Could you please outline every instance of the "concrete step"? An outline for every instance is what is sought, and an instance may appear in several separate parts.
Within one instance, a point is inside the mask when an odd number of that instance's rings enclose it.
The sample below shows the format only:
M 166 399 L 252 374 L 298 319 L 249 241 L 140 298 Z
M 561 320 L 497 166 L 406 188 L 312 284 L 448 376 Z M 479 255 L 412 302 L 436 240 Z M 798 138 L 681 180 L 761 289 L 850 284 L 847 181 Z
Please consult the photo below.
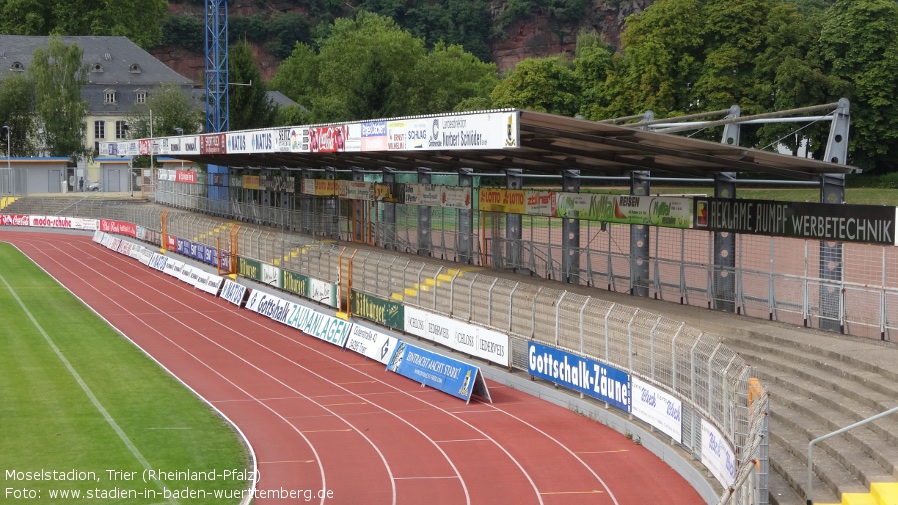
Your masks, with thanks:
M 785 448 L 789 445 L 783 440 L 783 436 L 789 437 L 788 430 L 781 430 L 771 418 L 770 427 L 770 444 L 769 451 L 771 475 L 769 476 L 770 502 L 776 505 L 805 505 L 806 501 L 804 492 L 807 481 L 807 473 L 806 456 L 799 458 Z M 840 498 L 815 474 L 813 478 L 813 492 L 811 497 L 815 503 L 835 503 L 840 502 Z M 819 469 L 826 468 L 826 462 L 820 462 Z

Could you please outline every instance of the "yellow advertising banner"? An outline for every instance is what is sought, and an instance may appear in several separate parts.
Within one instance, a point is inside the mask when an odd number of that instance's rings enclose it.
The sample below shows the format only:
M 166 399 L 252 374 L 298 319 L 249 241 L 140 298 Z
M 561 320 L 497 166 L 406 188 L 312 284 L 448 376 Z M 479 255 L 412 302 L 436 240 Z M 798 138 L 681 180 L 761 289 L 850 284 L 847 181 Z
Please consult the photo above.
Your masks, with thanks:
M 499 188 L 479 188 L 479 209 L 482 211 L 489 211 L 519 214 L 524 214 L 526 211 L 526 199 L 524 190 L 518 190 Z
M 243 188 L 248 189 L 252 189 L 256 190 L 260 189 L 260 176 L 243 175 Z

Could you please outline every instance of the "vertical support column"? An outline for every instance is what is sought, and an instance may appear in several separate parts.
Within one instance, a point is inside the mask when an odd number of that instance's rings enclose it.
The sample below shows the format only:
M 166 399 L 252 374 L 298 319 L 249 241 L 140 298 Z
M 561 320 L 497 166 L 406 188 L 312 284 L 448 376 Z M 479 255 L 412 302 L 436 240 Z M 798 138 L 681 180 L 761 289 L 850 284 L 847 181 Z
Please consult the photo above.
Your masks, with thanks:
M 228 111 L 229 104 L 228 83 L 228 69 L 229 65 L 228 48 L 228 21 L 227 0 L 207 0 L 205 12 L 205 60 L 206 134 L 230 131 Z M 229 167 L 208 164 L 206 188 L 210 211 L 215 215 L 228 215 L 228 194 L 227 190 Z M 212 183 L 217 179 L 223 183 L 221 187 Z
M 364 216 L 364 206 L 368 203 L 354 200 L 349 202 L 352 210 L 352 223 L 351 228 L 353 242 L 361 243 L 365 241 L 365 230 L 366 224 Z M 357 182 L 364 182 L 364 175 L 358 167 L 352 167 L 352 181 Z
M 562 218 L 562 278 L 564 282 L 573 283 L 579 283 L 580 261 L 580 232 L 579 219 Z M 562 173 L 562 192 L 580 193 L 580 170 L 564 170 Z
M 432 214 L 430 206 L 418 206 L 417 254 L 423 256 L 432 256 L 432 232 L 431 219 Z M 429 168 L 418 167 L 418 183 L 425 184 L 431 184 L 431 172 Z
M 383 239 L 381 246 L 389 250 L 397 250 L 397 239 L 396 235 L 397 231 L 396 222 L 396 203 L 391 201 L 383 201 L 383 216 L 381 222 L 384 230 Z M 391 188 L 391 195 L 396 198 L 396 182 L 395 169 L 387 167 L 383 167 L 383 180 L 384 184 L 389 184 Z
M 457 217 L 458 223 L 457 228 L 456 249 L 458 253 L 458 262 L 469 264 L 473 263 L 473 212 L 471 208 L 457 209 Z M 473 200 L 473 170 L 469 168 L 458 168 L 458 182 L 459 186 L 470 190 Z
M 324 235 L 329 237 L 335 240 L 339 240 L 340 236 L 339 222 L 340 218 L 339 209 L 339 195 L 330 195 L 323 197 L 324 203 L 322 210 L 324 225 Z M 325 167 L 325 180 L 336 181 L 336 172 L 334 167 Z
M 503 262 L 506 268 L 510 266 L 515 272 L 522 273 L 531 273 L 524 269 L 522 259 L 522 215 L 518 214 L 505 213 L 506 226 L 505 241 L 506 246 L 505 251 L 506 256 Z M 522 169 L 506 169 L 506 189 L 517 190 L 522 189 Z
M 301 174 L 299 202 L 300 220 L 300 232 L 306 234 L 314 234 L 313 225 L 314 212 L 313 205 L 313 198 L 304 193 L 304 186 L 307 182 L 313 184 L 314 175 L 309 169 L 302 169 L 300 173 Z
M 650 252 L 649 243 L 650 235 L 648 225 L 630 225 L 630 265 L 631 287 L 630 294 L 635 296 L 648 297 L 649 293 L 650 278 L 649 257 Z M 632 171 L 630 175 L 630 195 L 647 198 L 650 190 L 649 171 Z
M 713 309 L 731 312 L 735 312 L 736 286 L 735 256 L 736 240 L 735 234 L 731 232 L 713 232 L 713 291 L 711 295 Z M 732 172 L 719 172 L 714 175 L 714 198 L 735 200 L 736 196 L 736 174 Z M 741 130 L 740 124 L 729 124 L 724 126 L 724 130 L 721 143 L 726 145 L 739 146 Z M 740 116 L 741 110 L 738 105 L 732 105 L 726 118 L 736 118 Z
M 821 329 L 844 332 L 844 326 L 841 313 L 842 301 L 841 284 L 843 280 L 842 243 L 820 241 L 820 256 L 819 275 L 822 280 L 819 287 L 819 325 Z M 850 107 L 847 98 L 841 98 L 835 110 L 824 158 L 828 162 L 844 165 L 847 160 L 848 137 L 850 121 Z M 824 174 L 821 179 L 821 202 L 828 204 L 845 204 L 845 174 Z
M 260 203 L 262 214 L 263 224 L 272 225 L 274 215 L 272 201 L 272 191 L 271 193 L 269 182 L 271 178 L 271 171 L 266 168 L 260 169 L 260 185 L 259 189 L 260 193 Z

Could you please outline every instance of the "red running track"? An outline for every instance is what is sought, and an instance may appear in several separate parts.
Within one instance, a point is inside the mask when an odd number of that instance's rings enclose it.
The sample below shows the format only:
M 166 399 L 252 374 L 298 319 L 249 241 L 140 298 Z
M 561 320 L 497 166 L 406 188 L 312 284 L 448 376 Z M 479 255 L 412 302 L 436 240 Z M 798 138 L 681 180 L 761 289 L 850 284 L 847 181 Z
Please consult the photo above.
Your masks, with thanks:
M 519 391 L 488 381 L 494 405 L 473 401 L 469 404 L 386 371 L 385 366 L 213 297 L 95 243 L 86 236 L 0 231 L 0 239 L 13 244 L 237 425 L 251 444 L 260 470 L 259 490 L 332 490 L 332 498 L 319 501 L 330 504 L 474 505 L 489 504 L 558 504 L 679 505 L 704 503 L 698 494 L 677 473 L 645 449 L 607 427 Z M 298 500 L 256 499 L 257 504 L 298 503 Z

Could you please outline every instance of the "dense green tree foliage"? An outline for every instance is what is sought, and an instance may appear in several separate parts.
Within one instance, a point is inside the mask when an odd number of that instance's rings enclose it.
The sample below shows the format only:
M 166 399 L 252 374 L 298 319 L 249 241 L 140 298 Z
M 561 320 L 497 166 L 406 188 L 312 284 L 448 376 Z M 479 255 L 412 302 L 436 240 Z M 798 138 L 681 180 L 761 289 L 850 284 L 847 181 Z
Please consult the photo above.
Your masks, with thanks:
M 75 44 L 65 45 L 58 36 L 50 36 L 47 47 L 39 47 L 34 51 L 32 65 L 27 69 L 28 76 L 34 86 L 35 97 L 41 97 L 35 101 L 35 111 L 40 122 L 39 135 L 40 143 L 49 155 L 71 157 L 73 162 L 87 154 L 84 144 L 85 127 L 85 115 L 87 111 L 87 102 L 82 99 L 81 89 L 87 82 L 88 65 L 82 61 L 83 50 Z
M 129 114 L 128 121 L 132 138 L 143 138 L 176 135 L 179 128 L 186 134 L 204 132 L 204 118 L 194 98 L 189 94 L 184 92 L 179 86 L 172 84 L 165 84 L 153 88 L 148 94 L 146 104 L 136 104 Z
M 0 124 L 10 126 L 9 139 L 11 146 L 7 146 L 7 131 L 0 129 L 0 144 L 3 156 L 9 151 L 12 156 L 31 156 L 37 154 L 36 147 L 33 142 L 36 137 L 36 124 L 34 116 L 35 96 L 34 86 L 29 76 L 15 73 L 0 81 Z
M 338 19 L 328 30 L 328 36 L 318 42 L 319 50 L 305 44 L 297 44 L 290 56 L 279 68 L 270 85 L 306 108 L 310 118 L 317 122 L 373 118 L 448 111 L 464 100 L 476 97 L 486 99 L 496 82 L 496 66 L 482 62 L 459 46 L 439 43 L 432 51 L 426 51 L 424 41 L 403 30 L 392 19 L 362 11 L 353 18 Z
M 259 70 L 255 64 L 251 46 L 245 42 L 239 42 L 229 47 L 229 81 L 236 84 L 229 87 L 229 129 L 236 130 L 269 127 L 274 124 L 278 108 L 272 104 L 267 95 L 267 86 L 263 81 Z
M 162 32 L 159 19 L 165 14 L 168 2 L 164 0 L 121 0 L 101 2 L 89 0 L 0 0 L 0 33 L 23 35 L 47 35 L 53 33 L 63 35 L 81 35 L 124 36 L 144 48 L 154 46 L 162 40 Z
M 491 95 L 492 102 L 498 107 L 513 107 L 572 116 L 579 110 L 581 89 L 570 62 L 558 57 L 526 59 L 518 64 L 494 89 Z

